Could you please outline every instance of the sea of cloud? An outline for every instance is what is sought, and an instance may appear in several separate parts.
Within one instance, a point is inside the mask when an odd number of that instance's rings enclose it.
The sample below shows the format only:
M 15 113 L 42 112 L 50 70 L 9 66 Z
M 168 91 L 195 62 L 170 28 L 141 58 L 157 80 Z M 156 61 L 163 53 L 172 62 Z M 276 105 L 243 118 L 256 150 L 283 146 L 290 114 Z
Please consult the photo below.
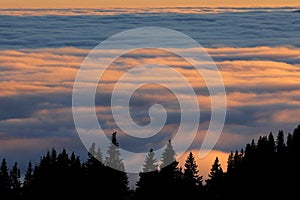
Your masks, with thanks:
M 46 149 L 54 147 L 64 147 L 79 153 L 83 158 L 86 154 L 76 132 L 72 116 L 72 92 L 74 80 L 81 63 L 91 50 L 102 41 L 114 34 L 133 28 L 148 26 L 155 26 L 173 29 L 185 33 L 200 43 L 212 57 L 220 71 L 226 87 L 228 108 L 224 130 L 215 148 L 216 151 L 227 152 L 241 148 L 252 139 L 272 131 L 276 134 L 280 128 L 289 133 L 300 121 L 297 117 L 300 111 L 300 21 L 299 14 L 294 8 L 268 9 L 211 10 L 185 9 L 172 9 L 160 10 L 55 10 L 0 10 L 0 153 L 0 157 L 8 157 L 10 161 L 19 160 L 24 166 L 27 159 L 36 160 Z M 195 73 L 187 62 L 177 57 L 153 51 L 145 55 L 146 51 L 119 58 L 103 79 L 106 90 L 102 90 L 101 98 L 96 96 L 97 112 L 101 123 L 109 133 L 116 129 L 109 109 L 110 97 L 109 92 L 117 78 L 121 76 L 126 67 L 142 62 L 165 64 L 173 67 L 189 79 L 198 95 L 201 111 L 200 129 L 191 149 L 199 148 L 207 129 L 210 117 L 210 98 L 205 84 L 201 78 L 193 79 Z M 145 92 L 137 93 L 133 99 L 132 109 L 138 111 L 132 116 L 138 123 L 147 125 L 149 119 L 147 114 L 149 106 L 154 103 L 169 104 L 174 97 L 166 90 L 159 88 L 146 88 Z M 175 104 L 168 107 L 168 118 L 165 132 L 170 134 L 177 129 L 179 109 Z M 120 134 L 120 141 L 130 146 L 135 144 L 124 140 Z M 193 51 L 192 47 L 182 51 Z
M 236 12 L 225 9 L 221 12 L 197 13 L 192 8 L 188 9 L 186 8 L 184 13 L 180 11 L 166 12 L 171 9 L 160 10 L 156 12 L 149 11 L 123 10 L 119 11 L 111 10 L 98 11 L 99 15 L 84 14 L 95 12 L 92 10 L 86 10 L 82 11 L 72 10 L 50 10 L 55 13 L 48 13 L 48 10 L 17 10 L 18 15 L 15 15 L 8 10 L 0 10 L 0 39 L 1 49 L 40 48 L 53 48 L 69 46 L 80 48 L 93 48 L 100 42 L 114 34 L 133 28 L 148 26 L 154 26 L 168 28 L 183 32 L 197 41 L 202 45 L 206 47 L 217 47 L 221 46 L 238 47 L 271 46 L 284 46 L 288 45 L 298 47 L 300 46 L 299 34 L 300 26 L 299 12 L 293 12 L 297 8 L 281 9 L 238 9 L 244 12 Z M 38 16 L 28 14 L 27 12 L 36 13 Z M 105 15 L 101 15 L 104 11 L 111 14 Z M 78 15 L 68 13 L 78 13 Z M 65 14 L 58 14 L 68 12 Z

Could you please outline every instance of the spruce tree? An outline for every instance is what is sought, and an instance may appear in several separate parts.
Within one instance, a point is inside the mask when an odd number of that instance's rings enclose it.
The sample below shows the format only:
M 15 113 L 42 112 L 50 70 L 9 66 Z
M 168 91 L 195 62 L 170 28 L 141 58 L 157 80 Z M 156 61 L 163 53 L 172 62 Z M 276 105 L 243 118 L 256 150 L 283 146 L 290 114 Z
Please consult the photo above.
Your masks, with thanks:
M 175 150 L 174 150 L 172 145 L 171 140 L 169 140 L 167 146 L 164 151 L 162 155 L 162 160 L 161 160 L 162 162 L 160 166 L 161 169 L 165 167 L 174 163 L 177 163 L 176 166 L 177 167 L 178 162 L 176 160 L 176 155 Z
M 299 155 L 300 151 L 300 124 L 294 129 L 293 133 L 292 142 L 292 149 L 293 153 L 296 157 L 296 155 Z
M 284 139 L 284 134 L 282 130 L 279 130 L 276 141 L 276 152 L 280 154 L 281 155 L 286 152 L 286 147 Z
M 32 193 L 34 192 L 33 188 L 34 190 L 34 185 L 33 168 L 32 163 L 33 162 L 29 161 L 26 173 L 25 174 L 22 190 L 23 191 L 22 194 L 24 199 L 31 199 Z
M 179 198 L 180 193 L 177 191 L 181 191 L 180 190 L 182 176 L 182 172 L 178 167 L 178 161 L 176 161 L 176 154 L 174 150 L 170 139 L 162 155 L 160 169 L 158 177 L 159 177 L 158 183 L 159 185 L 159 194 L 165 195 L 160 197 L 170 199 L 175 198 Z
M 96 152 L 96 146 L 95 142 L 94 141 L 89 149 L 89 150 L 88 154 L 92 154 L 90 155 L 95 156 Z
M 209 193 L 210 198 L 216 199 L 215 198 L 219 199 L 222 194 L 222 191 L 224 175 L 221 165 L 219 162 L 219 160 L 217 156 L 211 168 L 209 175 L 208 174 L 209 178 L 206 181 L 206 186 Z
M 32 184 L 33 180 L 33 170 L 32 163 L 33 162 L 29 161 L 26 173 L 25 174 L 24 180 L 23 187 L 28 187 Z
M 292 147 L 293 143 L 292 145 L 293 141 L 292 143 L 293 139 L 293 136 L 290 132 L 287 137 L 287 142 L 286 143 L 287 147 L 287 151 L 289 154 L 290 156 L 292 152 Z
M 103 161 L 103 156 L 101 150 L 101 149 L 99 146 L 95 154 L 95 158 L 100 162 L 102 163 Z
M 228 157 L 227 164 L 227 173 L 229 174 L 233 172 L 234 168 L 234 156 L 232 151 L 231 151 Z
M 183 177 L 186 182 L 188 182 L 189 185 L 191 185 L 191 187 L 195 187 L 202 186 L 202 176 L 199 176 L 199 170 L 192 152 L 190 152 L 185 162 L 184 166 L 184 170 Z
M 119 144 L 117 140 L 117 133 L 113 132 L 111 136 L 111 143 L 107 151 L 107 155 L 105 159 L 106 168 L 106 175 L 105 180 L 107 181 L 106 188 L 108 185 L 108 191 L 111 191 L 111 199 L 123 199 L 127 198 L 129 189 L 128 184 L 129 183 L 127 175 L 125 171 L 124 163 L 123 163 L 119 149 Z
M 276 147 L 275 141 L 273 136 L 272 131 L 268 136 L 268 152 L 271 154 L 275 153 Z
M 135 199 L 155 199 L 157 190 L 157 187 L 156 189 L 158 179 L 157 178 L 158 172 L 158 168 L 157 161 L 155 158 L 155 154 L 153 150 L 154 149 L 150 149 L 149 153 L 148 153 L 144 162 L 142 172 L 139 173 L 139 177 L 140 177 L 137 183 L 136 184 L 137 188 L 136 189 Z
M 197 196 L 203 195 L 203 193 L 202 176 L 199 175 L 199 172 L 198 167 L 195 160 L 194 155 L 190 152 L 185 162 L 184 167 L 183 178 L 181 186 L 182 189 L 184 194 L 185 194 L 186 198 L 191 199 Z
M 111 138 L 111 143 L 109 147 L 108 148 L 107 152 L 107 156 L 105 160 L 105 164 L 109 167 L 113 168 L 120 171 L 125 171 L 125 168 L 122 160 L 120 156 L 121 156 L 119 149 L 119 145 L 116 137 L 117 133 L 115 132 L 113 132 Z
M 11 170 L 10 171 L 9 180 L 10 178 L 10 189 L 12 190 L 12 194 L 15 199 L 16 197 L 16 199 L 20 197 L 21 193 L 21 191 L 20 170 L 16 162 L 15 162 Z
M 147 156 L 146 157 L 145 161 L 143 165 L 143 173 L 148 172 L 157 171 L 158 168 L 157 161 L 155 158 L 155 154 L 152 148 L 151 148 Z
M 8 169 L 6 160 L 5 157 L 2 161 L 0 168 L 0 195 L 3 196 L 8 195 L 10 191 L 10 183 Z

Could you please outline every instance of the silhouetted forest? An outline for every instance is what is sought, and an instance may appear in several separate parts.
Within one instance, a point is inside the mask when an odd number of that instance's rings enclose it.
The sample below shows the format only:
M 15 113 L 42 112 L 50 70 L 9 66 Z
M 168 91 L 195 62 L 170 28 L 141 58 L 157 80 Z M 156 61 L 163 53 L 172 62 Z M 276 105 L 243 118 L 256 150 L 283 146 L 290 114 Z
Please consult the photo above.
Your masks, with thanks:
M 66 198 L 70 199 L 79 197 L 101 199 L 130 199 L 134 200 L 149 199 L 234 199 L 292 199 L 299 197 L 297 189 L 300 178 L 300 170 L 298 164 L 300 149 L 300 124 L 293 132 L 286 134 L 281 130 L 275 136 L 271 133 L 266 136 L 262 136 L 246 145 L 244 149 L 230 153 L 228 157 L 227 168 L 224 172 L 217 157 L 213 163 L 207 181 L 199 174 L 194 155 L 189 152 L 183 167 L 179 167 L 175 152 L 170 140 L 164 151 L 159 165 L 155 158 L 154 151 L 150 149 L 144 163 L 142 171 L 139 175 L 139 179 L 134 190 L 129 188 L 128 175 L 124 172 L 113 169 L 107 166 L 118 166 L 118 169 L 125 169 L 121 157 L 116 132 L 111 135 L 111 145 L 108 149 L 104 158 L 100 149 L 96 149 L 96 144 L 92 145 L 88 153 L 88 159 L 82 162 L 74 152 L 69 155 L 65 149 L 58 153 L 54 148 L 46 153 L 35 166 L 30 162 L 21 182 L 20 168 L 16 162 L 9 170 L 5 159 L 3 159 L 0 168 L 0 199 L 23 199 Z

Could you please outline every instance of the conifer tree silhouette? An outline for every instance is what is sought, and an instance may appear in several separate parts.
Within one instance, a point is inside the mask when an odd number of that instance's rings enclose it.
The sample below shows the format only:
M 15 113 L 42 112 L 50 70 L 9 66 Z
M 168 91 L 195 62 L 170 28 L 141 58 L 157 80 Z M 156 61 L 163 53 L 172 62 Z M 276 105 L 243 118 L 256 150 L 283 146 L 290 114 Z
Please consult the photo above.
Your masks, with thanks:
M 185 181 L 193 187 L 202 186 L 202 176 L 199 176 L 199 172 L 198 167 L 195 160 L 194 156 L 192 152 L 190 152 L 185 162 L 184 166 L 184 170 L 183 177 Z
M 280 155 L 284 154 L 286 151 L 286 145 L 284 139 L 284 132 L 281 130 L 279 130 L 276 141 L 276 152 Z
M 196 196 L 203 196 L 203 193 L 204 189 L 202 183 L 202 179 L 203 177 L 199 175 L 198 164 L 197 166 L 195 158 L 192 152 L 190 152 L 185 162 L 184 167 L 183 177 L 182 184 L 181 182 L 183 192 L 187 198 L 191 198 L 190 199 Z
M 33 189 L 33 183 L 34 179 L 33 174 L 33 168 L 32 163 L 33 162 L 29 161 L 26 173 L 25 174 L 22 190 L 23 191 L 22 193 L 23 197 L 28 197 L 34 192 Z
M 136 184 L 136 188 L 135 199 L 147 199 L 145 200 L 155 199 L 157 196 L 157 187 L 156 187 L 158 183 L 158 168 L 157 161 L 155 158 L 155 154 L 152 148 L 150 150 L 147 155 L 144 163 L 143 166 L 142 172 L 139 173 L 139 177 L 140 177 Z
M 180 193 L 178 193 L 180 187 L 182 176 L 182 172 L 178 166 L 178 161 L 176 161 L 176 154 L 174 150 L 172 144 L 170 139 L 162 155 L 160 169 L 158 176 L 159 191 L 157 193 L 162 194 L 161 198 L 174 199 L 179 198 Z
M 10 183 L 8 169 L 6 159 L 4 158 L 1 163 L 0 170 L 0 195 L 6 197 L 4 196 L 8 196 L 10 191 Z
M 21 194 L 21 185 L 20 176 L 21 176 L 19 167 L 18 166 L 17 162 L 15 162 L 11 170 L 10 171 L 9 177 L 10 181 L 10 186 L 11 192 L 13 197 L 11 198 L 15 199 L 19 199 Z
M 224 174 L 220 163 L 218 158 L 217 156 L 211 168 L 209 175 L 208 174 L 209 178 L 206 181 L 206 187 L 208 191 L 209 198 L 215 199 L 219 199 L 222 195 L 223 183 L 224 178 Z
M 119 149 L 119 145 L 116 137 L 117 133 L 115 132 L 113 132 L 111 136 L 111 143 L 109 147 L 108 148 L 107 152 L 107 156 L 105 160 L 106 167 L 107 166 L 113 168 L 120 171 L 125 171 L 125 168 L 122 160 L 120 156 L 121 156 Z
M 298 125 L 291 134 L 289 133 L 285 142 L 285 134 L 280 129 L 275 141 L 272 132 L 266 136 L 260 136 L 256 144 L 254 140 L 245 146 L 245 150 L 231 152 L 228 157 L 227 166 L 227 172 L 223 172 L 219 159 L 216 157 L 205 185 L 201 184 L 202 177 L 198 173 L 198 168 L 194 156 L 191 152 L 186 159 L 183 169 L 179 167 L 171 141 L 169 141 L 162 155 L 160 169 L 159 169 L 152 148 L 147 155 L 139 179 L 134 197 L 135 200 L 146 199 L 192 199 L 196 198 L 203 199 L 243 199 L 247 200 L 258 199 L 291 199 L 298 194 L 298 185 L 294 183 L 300 180 L 300 172 L 298 168 L 297 157 L 299 153 L 300 125 Z M 102 155 L 100 148 L 96 149 L 95 143 L 88 153 L 88 159 L 83 163 L 73 151 L 70 157 L 65 148 L 59 154 L 54 147 L 40 158 L 40 162 L 33 167 L 30 161 L 22 185 L 20 180 L 21 174 L 17 163 L 13 164 L 10 170 L 5 159 L 3 159 L 0 168 L 0 189 L 1 199 L 39 199 L 44 197 L 51 198 L 63 198 L 74 199 L 83 194 L 87 199 L 95 196 L 126 200 L 133 199 L 128 188 L 128 178 L 126 173 L 112 168 L 100 162 Z M 104 163 L 114 163 L 122 169 L 126 168 L 121 158 L 118 141 L 115 133 L 113 133 Z
M 104 179 L 108 182 L 105 184 L 109 187 L 108 190 L 112 193 L 110 194 L 112 199 L 124 199 L 128 198 L 129 190 L 128 182 L 129 184 L 127 173 L 126 175 L 124 164 L 121 158 L 121 154 L 119 150 L 119 144 L 117 140 L 117 133 L 113 132 L 111 136 L 111 143 L 107 150 L 107 155 L 105 159 L 106 169 L 107 173 L 107 177 Z

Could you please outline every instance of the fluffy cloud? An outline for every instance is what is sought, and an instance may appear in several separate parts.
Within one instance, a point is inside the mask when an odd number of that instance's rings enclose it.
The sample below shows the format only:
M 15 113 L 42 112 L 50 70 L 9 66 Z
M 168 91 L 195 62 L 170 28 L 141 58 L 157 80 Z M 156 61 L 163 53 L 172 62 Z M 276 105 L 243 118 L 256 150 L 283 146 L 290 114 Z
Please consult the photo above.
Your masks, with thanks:
M 244 144 L 259 135 L 270 131 L 277 132 L 280 128 L 289 133 L 297 121 L 295 116 L 300 107 L 300 72 L 297 59 L 300 52 L 299 48 L 275 47 L 232 48 L 224 47 L 218 48 L 207 48 L 220 70 L 224 81 L 227 93 L 227 104 L 228 108 L 226 122 L 223 133 L 217 144 L 216 148 L 225 151 L 242 148 Z M 84 49 L 72 48 L 57 48 L 59 49 L 9 50 L 1 50 L 0 67 L 2 71 L 0 78 L 1 91 L 0 96 L 0 133 L 2 143 L 15 140 L 20 142 L 20 138 L 27 138 L 29 143 L 32 139 L 63 138 L 78 138 L 75 132 L 71 109 L 72 88 L 76 73 L 82 61 L 89 51 Z M 132 66 L 145 63 L 157 63 L 171 66 L 186 77 L 197 92 L 200 104 L 201 114 L 200 128 L 197 139 L 193 143 L 192 148 L 198 148 L 206 132 L 210 118 L 210 98 L 204 82 L 195 71 L 190 68 L 188 63 L 180 58 L 165 52 L 148 50 L 146 51 L 134 52 L 118 59 L 110 66 L 109 70 L 102 78 L 103 90 L 99 87 L 96 97 L 97 111 L 101 125 L 110 133 L 117 127 L 112 117 L 110 107 L 110 93 L 116 81 Z M 177 124 L 180 117 L 180 109 L 177 104 L 170 103 L 177 98 L 169 90 L 153 85 L 144 88 L 133 96 L 131 103 L 132 118 L 140 125 L 147 125 L 149 121 L 148 109 L 155 103 L 164 105 L 168 112 L 167 125 L 163 132 L 171 134 L 178 129 Z M 121 136 L 120 140 L 129 147 L 137 141 L 128 141 Z M 162 138 L 153 138 L 152 145 Z M 179 84 L 173 84 L 179 88 L 184 87 Z M 150 143 L 146 141 L 145 146 L 149 147 Z M 152 76 L 153 82 L 157 79 Z M 49 146 L 54 145 L 50 141 Z M 83 107 L 81 113 L 85 112 Z M 189 51 L 187 48 L 182 51 Z
M 277 133 L 280 128 L 289 133 L 299 121 L 298 116 L 300 109 L 300 33 L 300 18 L 293 8 L 269 9 L 200 9 L 196 8 L 144 9 L 102 9 L 23 10 L 0 10 L 0 72 L 0 156 L 10 158 L 9 162 L 20 161 L 24 169 L 28 160 L 35 160 L 48 149 L 54 146 L 58 148 L 67 147 L 70 151 L 75 150 L 83 159 L 86 155 L 85 150 L 76 133 L 72 116 L 72 92 L 75 76 L 81 63 L 93 47 L 112 35 L 133 28 L 148 26 L 155 26 L 173 29 L 185 33 L 204 46 L 216 63 L 224 80 L 227 94 L 227 115 L 224 129 L 213 152 L 203 162 L 199 161 L 200 168 L 205 169 L 202 174 L 206 174 L 215 157 L 219 155 L 224 169 L 226 162 L 226 156 L 229 151 L 243 148 L 251 139 L 270 132 Z M 136 65 L 148 63 L 157 63 L 170 66 L 187 78 L 196 92 L 201 111 L 200 127 L 196 138 L 190 148 L 196 153 L 202 142 L 209 124 L 211 100 L 203 78 L 184 60 L 169 53 L 168 52 L 146 50 L 133 52 L 118 59 L 112 64 L 101 79 L 102 87 L 98 87 L 95 100 L 99 121 L 108 134 L 115 130 L 117 126 L 113 119 L 110 107 L 111 93 L 115 82 L 126 72 Z M 151 148 L 159 148 L 177 131 L 180 112 L 175 96 L 167 89 L 153 85 L 136 92 L 130 102 L 133 120 L 141 126 L 149 124 L 149 107 L 156 103 L 164 105 L 168 113 L 166 125 L 159 136 L 147 141 L 131 140 L 120 132 L 119 139 L 124 148 L 133 148 L 138 151 Z M 186 95 L 183 84 L 173 82 L 173 86 L 177 88 L 183 96 Z M 106 55 L 119 53 L 120 49 L 105 50 Z M 82 116 L 87 113 L 87 108 L 81 107 Z M 187 48 L 180 51 L 193 52 L 193 48 Z M 160 75 L 168 77 L 167 73 L 162 71 Z M 147 77 L 155 81 L 158 77 Z M 86 120 L 86 126 L 90 127 L 90 122 Z M 142 76 L 135 80 L 143 80 Z M 202 62 L 203 67 L 208 63 Z

